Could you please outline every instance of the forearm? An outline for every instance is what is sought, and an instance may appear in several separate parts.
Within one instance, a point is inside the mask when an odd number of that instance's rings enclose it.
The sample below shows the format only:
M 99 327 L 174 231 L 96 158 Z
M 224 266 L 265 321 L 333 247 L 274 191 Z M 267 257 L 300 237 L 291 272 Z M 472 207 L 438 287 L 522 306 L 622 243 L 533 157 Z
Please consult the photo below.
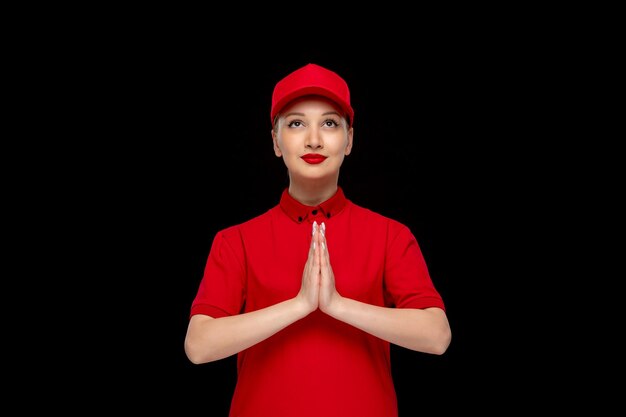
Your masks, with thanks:
M 404 308 L 391 308 L 372 305 L 347 298 L 341 297 L 333 308 L 326 313 L 335 318 L 391 343 L 416 351 L 435 354 L 443 354 L 449 345 L 451 338 L 451 332 L 445 312 L 439 308 L 416 309 Z
M 190 361 L 197 364 L 209 362 L 221 359 L 237 353 L 266 339 L 296 321 L 306 316 L 308 312 L 297 299 L 290 299 L 266 308 L 238 315 L 216 318 L 200 315 L 193 316 L 190 321 L 185 341 L 185 351 Z

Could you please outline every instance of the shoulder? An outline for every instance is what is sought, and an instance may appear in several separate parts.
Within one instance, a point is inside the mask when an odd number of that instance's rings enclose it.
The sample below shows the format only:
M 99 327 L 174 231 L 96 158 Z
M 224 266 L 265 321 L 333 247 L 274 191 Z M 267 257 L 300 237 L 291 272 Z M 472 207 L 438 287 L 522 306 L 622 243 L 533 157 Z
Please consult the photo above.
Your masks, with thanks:
M 236 237 L 240 237 L 244 232 L 250 232 L 263 227 L 271 222 L 273 217 L 278 207 L 276 206 L 254 217 L 234 225 L 229 226 L 218 231 L 219 236 L 229 239 Z
M 359 228 L 367 231 L 368 238 L 372 237 L 382 243 L 392 254 L 401 255 L 407 253 L 408 248 L 412 248 L 416 247 L 420 250 L 416 236 L 408 225 L 394 218 L 371 209 L 351 203 L 350 208 L 354 217 L 355 223 L 360 224 Z
M 372 209 L 365 207 L 350 201 L 349 203 L 349 207 L 351 211 L 351 215 L 357 218 L 361 221 L 366 221 L 374 224 L 383 225 L 389 228 L 396 229 L 408 229 L 408 227 L 399 221 Z
M 398 239 L 412 241 L 414 237 L 412 232 L 408 226 L 394 218 L 390 217 L 372 209 L 350 202 L 348 207 L 352 218 L 351 221 L 360 225 L 368 230 L 372 234 L 378 236 L 388 242 L 392 242 Z

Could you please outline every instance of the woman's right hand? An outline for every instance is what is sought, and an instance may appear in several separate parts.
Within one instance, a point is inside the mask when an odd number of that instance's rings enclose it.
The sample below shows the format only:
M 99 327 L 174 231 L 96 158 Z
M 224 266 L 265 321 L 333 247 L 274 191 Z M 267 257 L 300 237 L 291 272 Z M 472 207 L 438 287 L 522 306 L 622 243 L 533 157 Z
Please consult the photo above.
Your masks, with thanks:
M 318 223 L 314 221 L 312 229 L 312 237 L 307 260 L 303 271 L 301 287 L 297 297 L 305 305 L 308 312 L 313 312 L 318 308 L 320 287 L 321 273 L 320 265 L 321 247 L 319 240 L 320 230 Z

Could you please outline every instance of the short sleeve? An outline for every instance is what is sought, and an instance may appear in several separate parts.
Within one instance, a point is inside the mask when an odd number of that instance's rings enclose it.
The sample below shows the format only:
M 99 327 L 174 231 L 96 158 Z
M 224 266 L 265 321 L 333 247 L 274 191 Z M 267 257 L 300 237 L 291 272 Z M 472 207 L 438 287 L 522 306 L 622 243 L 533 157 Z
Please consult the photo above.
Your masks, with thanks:
M 243 245 L 240 234 L 237 228 L 231 228 L 217 233 L 213 241 L 207 260 L 202 278 L 196 295 L 192 303 L 190 316 L 197 314 L 205 314 L 216 318 L 237 314 L 242 310 L 245 300 L 245 266 Z
M 423 254 L 415 237 L 407 226 L 391 221 L 389 228 L 388 242 L 384 276 L 385 301 L 386 305 L 401 308 L 419 308 L 438 307 L 445 309 L 442 298 L 432 282 Z

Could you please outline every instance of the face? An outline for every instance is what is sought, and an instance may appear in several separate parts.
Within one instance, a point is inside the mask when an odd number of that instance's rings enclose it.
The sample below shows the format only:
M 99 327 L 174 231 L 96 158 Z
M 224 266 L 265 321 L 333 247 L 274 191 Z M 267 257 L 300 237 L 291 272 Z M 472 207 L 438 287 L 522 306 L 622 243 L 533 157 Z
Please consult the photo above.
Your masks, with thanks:
M 332 101 L 322 97 L 310 96 L 295 100 L 282 109 L 272 133 L 275 155 L 283 158 L 292 179 L 311 179 L 338 178 L 339 170 L 345 156 L 350 154 L 352 146 L 353 128 L 348 126 L 348 122 L 337 105 Z

